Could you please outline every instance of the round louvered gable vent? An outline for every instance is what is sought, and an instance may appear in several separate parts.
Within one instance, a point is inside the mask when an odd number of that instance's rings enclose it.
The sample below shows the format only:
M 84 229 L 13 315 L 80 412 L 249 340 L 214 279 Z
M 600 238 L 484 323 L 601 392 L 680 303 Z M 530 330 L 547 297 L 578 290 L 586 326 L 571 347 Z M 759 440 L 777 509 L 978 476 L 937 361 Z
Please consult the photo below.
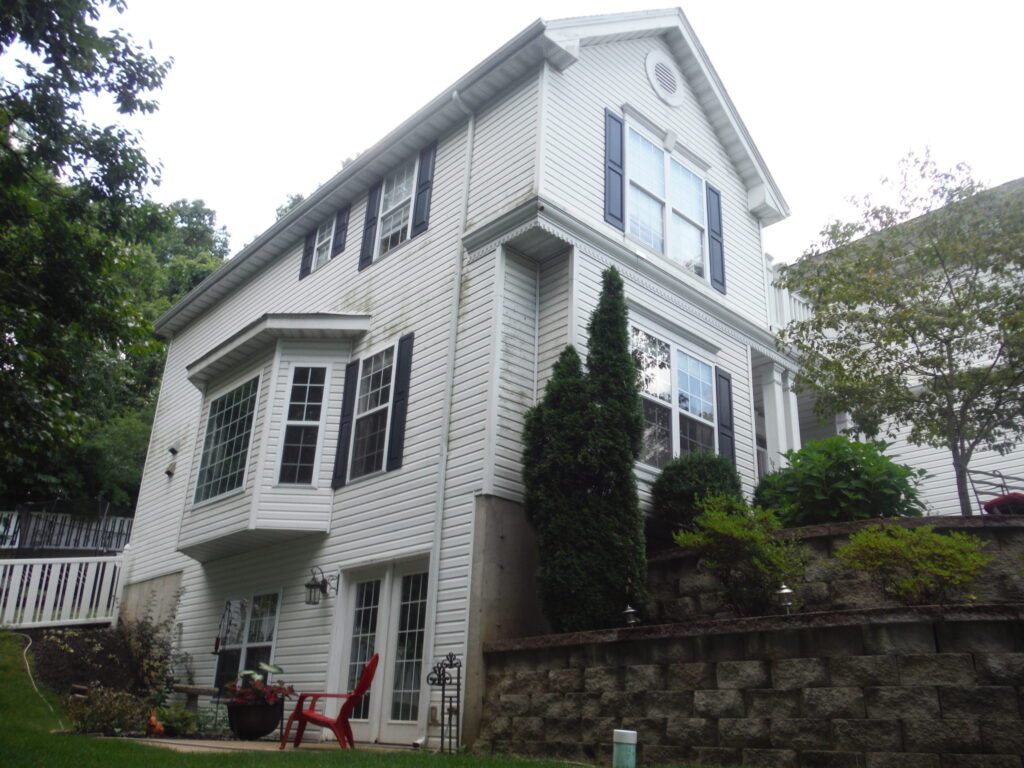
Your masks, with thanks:
M 673 59 L 661 50 L 653 50 L 647 55 L 645 63 L 648 78 L 653 89 L 660 99 L 671 106 L 679 106 L 683 103 L 684 93 L 681 74 Z

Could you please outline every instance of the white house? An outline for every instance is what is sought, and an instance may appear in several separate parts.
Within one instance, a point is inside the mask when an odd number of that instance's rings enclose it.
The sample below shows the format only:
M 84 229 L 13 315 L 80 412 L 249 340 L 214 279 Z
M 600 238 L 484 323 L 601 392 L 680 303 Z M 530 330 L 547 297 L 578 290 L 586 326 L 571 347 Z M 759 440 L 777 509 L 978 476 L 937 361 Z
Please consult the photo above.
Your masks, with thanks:
M 197 685 L 219 684 L 260 660 L 273 660 L 299 690 L 346 690 L 369 655 L 378 650 L 383 660 L 357 729 L 358 739 L 407 744 L 427 734 L 439 715 L 424 678 L 435 659 L 452 651 L 463 656 L 467 678 L 463 711 L 466 737 L 472 739 L 479 710 L 482 642 L 541 630 L 532 583 L 534 548 L 521 508 L 520 433 L 524 411 L 537 400 L 558 352 L 570 341 L 585 353 L 587 320 L 596 302 L 602 269 L 614 264 L 624 277 L 635 339 L 660 367 L 643 394 L 648 436 L 638 474 L 645 488 L 663 462 L 696 445 L 733 457 L 748 493 L 756 483 L 757 466 L 800 442 L 798 405 L 788 386 L 795 364 L 775 351 L 770 330 L 782 314 L 762 249 L 760 229 L 787 216 L 788 207 L 685 16 L 674 10 L 534 22 L 355 160 L 173 307 L 156 324 L 169 349 L 137 512 L 128 596 L 180 590 L 180 643 L 192 655 Z M 304 585 L 315 566 L 339 584 L 318 606 L 304 604 Z

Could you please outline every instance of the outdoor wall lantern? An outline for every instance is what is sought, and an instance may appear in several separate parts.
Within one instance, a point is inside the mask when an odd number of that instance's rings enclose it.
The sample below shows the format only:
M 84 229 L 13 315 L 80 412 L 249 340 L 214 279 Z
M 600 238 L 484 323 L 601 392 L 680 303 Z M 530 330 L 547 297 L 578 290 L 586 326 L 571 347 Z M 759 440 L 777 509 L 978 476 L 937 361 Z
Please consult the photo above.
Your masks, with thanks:
M 626 608 L 623 612 L 627 626 L 631 627 L 637 624 L 637 610 L 633 608 L 628 604 Z
M 327 597 L 331 590 L 337 596 L 339 585 L 339 575 L 335 574 L 330 577 L 326 577 L 321 568 L 317 566 L 313 566 L 310 570 L 311 574 L 311 578 L 305 585 L 306 593 L 305 604 L 310 605 L 318 605 L 322 597 Z
M 784 607 L 786 615 L 790 614 L 791 607 L 793 603 L 793 590 L 783 583 L 777 593 L 780 605 Z

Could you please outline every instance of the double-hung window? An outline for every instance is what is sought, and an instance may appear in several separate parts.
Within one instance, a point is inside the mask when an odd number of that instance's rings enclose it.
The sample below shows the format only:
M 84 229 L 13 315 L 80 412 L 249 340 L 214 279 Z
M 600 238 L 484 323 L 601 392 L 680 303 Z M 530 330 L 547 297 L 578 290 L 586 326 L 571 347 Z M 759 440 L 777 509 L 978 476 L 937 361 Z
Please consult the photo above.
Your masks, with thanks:
M 352 461 L 350 477 L 353 479 L 382 470 L 387 445 L 389 414 L 393 390 L 392 383 L 394 364 L 394 348 L 389 348 L 362 361 L 358 384 L 352 451 Z
M 292 484 L 313 484 L 324 399 L 327 368 L 323 367 L 295 366 L 288 405 L 278 482 Z
M 334 219 L 332 218 L 320 225 L 317 229 L 315 237 L 312 271 L 318 269 L 329 261 L 331 257 L 331 245 L 334 228 Z
M 629 126 L 626 165 L 629 180 L 627 207 L 627 232 L 652 250 L 664 255 L 672 262 L 702 278 L 706 276 L 705 186 L 702 178 L 678 159 L 634 128 Z
M 716 450 L 714 369 L 710 364 L 668 340 L 632 325 L 631 332 L 632 349 L 640 377 L 645 427 L 641 462 L 659 469 L 674 457 L 696 450 Z
M 412 202 L 415 180 L 416 161 L 410 161 L 385 178 L 383 182 L 380 209 L 380 227 L 377 255 L 382 256 L 409 238 Z
M 195 496 L 195 503 L 204 501 L 240 488 L 243 484 L 251 437 L 259 380 L 257 376 L 212 401 L 210 406 Z
M 259 662 L 271 664 L 278 617 L 279 593 L 273 592 L 238 599 L 231 599 L 226 602 L 218 631 L 218 655 L 214 687 L 220 690 L 228 683 L 236 679 L 243 670 L 258 671 Z

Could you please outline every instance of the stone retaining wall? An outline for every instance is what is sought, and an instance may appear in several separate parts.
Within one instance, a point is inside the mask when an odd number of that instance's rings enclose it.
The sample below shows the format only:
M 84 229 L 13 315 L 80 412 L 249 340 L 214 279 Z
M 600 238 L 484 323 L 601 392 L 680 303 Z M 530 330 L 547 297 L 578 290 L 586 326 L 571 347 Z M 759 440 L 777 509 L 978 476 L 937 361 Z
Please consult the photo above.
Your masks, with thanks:
M 847 542 L 851 533 L 882 521 L 872 520 L 789 529 L 779 534 L 800 539 L 807 547 L 810 557 L 804 583 L 791 584 L 804 611 L 842 610 L 897 605 L 882 594 L 865 575 L 849 572 L 841 568 L 834 557 L 836 550 Z M 992 558 L 985 575 L 971 590 L 979 603 L 1024 602 L 1024 516 L 982 516 L 966 518 L 957 515 L 922 518 L 905 518 L 897 521 L 904 526 L 934 525 L 937 531 L 958 531 L 975 535 L 987 542 L 984 552 Z M 645 623 L 668 623 L 703 618 L 719 618 L 731 616 L 730 611 L 723 605 L 715 580 L 698 569 L 697 557 L 677 548 L 652 555 L 649 561 L 649 585 L 651 596 L 645 618 Z
M 869 610 L 699 622 L 539 637 L 495 643 L 485 647 L 486 674 L 483 721 L 476 750 L 601 763 L 610 762 L 612 731 L 618 727 L 638 731 L 640 764 L 734 764 L 796 768 L 1024 768 L 1024 604 L 1012 605 Z

